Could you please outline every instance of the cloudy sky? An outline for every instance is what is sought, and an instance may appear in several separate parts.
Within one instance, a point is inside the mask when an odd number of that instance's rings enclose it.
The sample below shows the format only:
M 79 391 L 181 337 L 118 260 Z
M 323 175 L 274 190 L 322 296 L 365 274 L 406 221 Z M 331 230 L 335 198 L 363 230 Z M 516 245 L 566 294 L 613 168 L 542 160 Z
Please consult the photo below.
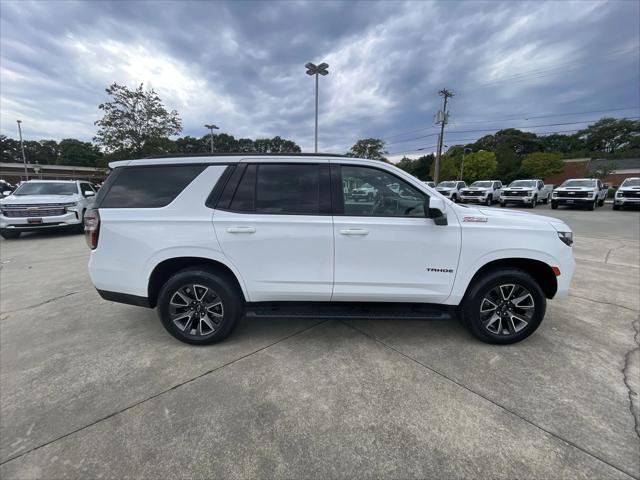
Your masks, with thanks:
M 96 131 L 93 122 L 101 116 L 97 105 L 106 99 L 104 88 L 115 81 L 132 87 L 141 82 L 157 91 L 168 107 L 179 110 L 186 135 L 204 135 L 203 123 L 215 122 L 223 131 L 239 137 L 281 136 L 295 140 L 306 151 L 313 151 L 314 81 L 305 74 L 305 62 L 328 62 L 330 74 L 320 79 L 320 150 L 343 153 L 357 138 L 376 137 L 387 140 L 387 149 L 394 157 L 431 151 L 436 141 L 433 119 L 442 99 L 436 94 L 443 86 L 454 90 L 446 144 L 471 141 L 494 129 L 510 126 L 541 132 L 577 130 L 602 115 L 640 117 L 640 2 L 632 1 L 530 2 L 322 2 L 318 1 L 254 2 L 115 2 L 9 1 L 1 2 L 0 133 L 17 137 L 15 120 L 21 118 L 26 139 L 75 137 L 90 140 Z

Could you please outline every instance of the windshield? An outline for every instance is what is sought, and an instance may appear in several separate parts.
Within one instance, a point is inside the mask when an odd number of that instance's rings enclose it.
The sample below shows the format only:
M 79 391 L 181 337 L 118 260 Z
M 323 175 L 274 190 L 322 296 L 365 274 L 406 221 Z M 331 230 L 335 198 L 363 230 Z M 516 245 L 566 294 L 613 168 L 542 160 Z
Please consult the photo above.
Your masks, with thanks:
M 518 180 L 513 182 L 508 186 L 511 187 L 535 187 L 536 183 L 535 181 L 525 180 Z
M 473 183 L 472 183 L 471 187 L 478 187 L 485 188 L 489 188 L 492 186 L 492 182 L 490 181 L 477 181 Z
M 594 187 L 595 185 L 595 181 L 593 180 L 567 180 L 560 186 L 565 187 Z
M 437 187 L 452 188 L 456 187 L 456 183 L 458 182 L 452 181 L 443 181 L 445 182 L 440 182 Z
M 640 178 L 627 178 L 621 185 L 621 187 L 640 187 Z
M 78 193 L 77 188 L 75 183 L 23 183 L 13 194 L 18 196 L 22 195 L 69 195 Z

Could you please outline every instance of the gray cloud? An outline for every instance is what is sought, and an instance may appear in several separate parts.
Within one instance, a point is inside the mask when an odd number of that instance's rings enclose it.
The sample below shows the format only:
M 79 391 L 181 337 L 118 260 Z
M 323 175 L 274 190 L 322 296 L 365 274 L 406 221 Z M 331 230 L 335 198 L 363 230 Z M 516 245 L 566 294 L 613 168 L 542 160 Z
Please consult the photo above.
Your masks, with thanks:
M 390 152 L 399 154 L 435 144 L 433 116 L 441 103 L 436 91 L 445 86 L 455 90 L 447 143 L 482 136 L 482 132 L 462 133 L 478 129 L 574 122 L 599 118 L 603 113 L 562 116 L 558 114 L 624 108 L 610 114 L 639 116 L 639 4 L 635 2 L 304 2 L 2 2 L 1 8 L 0 132 L 15 137 L 15 119 L 22 118 L 26 138 L 91 138 L 95 131 L 93 123 L 100 115 L 97 105 L 105 99 L 104 88 L 114 81 L 132 86 L 142 81 L 156 89 L 169 107 L 178 109 L 184 121 L 184 134 L 204 135 L 203 123 L 212 121 L 232 135 L 254 137 L 280 135 L 294 140 L 309 151 L 313 143 L 313 80 L 305 75 L 303 65 L 308 61 L 328 61 L 331 73 L 320 81 L 320 142 L 323 150 L 342 152 L 359 137 L 370 136 L 388 138 Z M 581 124 L 532 128 L 540 132 L 581 128 Z M 559 115 L 530 121 L 525 118 L 543 115 Z

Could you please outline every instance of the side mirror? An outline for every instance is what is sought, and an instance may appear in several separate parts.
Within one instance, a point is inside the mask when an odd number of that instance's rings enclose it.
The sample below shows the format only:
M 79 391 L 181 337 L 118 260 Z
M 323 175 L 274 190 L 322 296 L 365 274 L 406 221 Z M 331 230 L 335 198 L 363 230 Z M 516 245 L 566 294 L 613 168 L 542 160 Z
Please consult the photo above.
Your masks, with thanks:
M 11 195 L 12 192 L 9 190 L 4 190 L 6 191 L 2 191 L 2 196 L 7 196 Z
M 84 191 L 84 196 L 87 197 L 94 196 L 95 194 L 95 192 L 93 191 Z
M 426 213 L 426 217 L 432 219 L 436 225 L 448 225 L 447 217 L 445 211 L 445 204 L 443 200 L 439 198 L 427 196 L 425 200 L 424 209 Z

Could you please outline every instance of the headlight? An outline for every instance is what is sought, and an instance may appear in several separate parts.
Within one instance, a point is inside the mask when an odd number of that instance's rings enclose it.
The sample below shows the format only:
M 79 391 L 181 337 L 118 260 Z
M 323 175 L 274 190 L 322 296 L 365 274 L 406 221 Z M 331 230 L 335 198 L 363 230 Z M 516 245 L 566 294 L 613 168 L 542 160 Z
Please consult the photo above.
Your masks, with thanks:
M 556 198 L 558 196 L 558 192 L 553 192 L 552 195 L 552 197 Z
M 559 239 L 568 246 L 571 246 L 573 242 L 573 236 L 572 232 L 557 232 L 558 234 Z
M 616 197 L 621 197 L 622 195 L 622 191 L 617 191 L 616 193 Z
M 589 197 L 593 197 L 597 194 L 593 191 L 590 191 L 588 194 Z

